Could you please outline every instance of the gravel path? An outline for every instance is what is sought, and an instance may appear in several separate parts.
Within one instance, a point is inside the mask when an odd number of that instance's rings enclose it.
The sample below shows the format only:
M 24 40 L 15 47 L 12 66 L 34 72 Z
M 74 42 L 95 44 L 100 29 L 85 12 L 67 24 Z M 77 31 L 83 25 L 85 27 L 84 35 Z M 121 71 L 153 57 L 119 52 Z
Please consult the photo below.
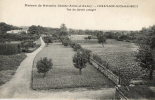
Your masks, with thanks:
M 78 100 L 76 99 L 80 100 L 100 99 L 102 100 L 103 98 L 106 99 L 113 98 L 115 94 L 115 89 L 113 88 L 104 88 L 95 90 L 91 89 L 80 88 L 76 89 L 53 90 L 45 91 L 37 91 L 33 90 L 30 88 L 31 76 L 32 67 L 33 61 L 37 53 L 38 53 L 44 48 L 45 44 L 42 39 L 43 38 L 39 38 L 41 39 L 41 45 L 37 50 L 32 53 L 28 53 L 27 56 L 27 58 L 21 63 L 16 72 L 16 73 L 11 80 L 2 86 L 0 88 L 0 98 L 40 98 L 38 99 L 45 98 L 49 98 L 53 100 L 69 100 L 67 99 Z

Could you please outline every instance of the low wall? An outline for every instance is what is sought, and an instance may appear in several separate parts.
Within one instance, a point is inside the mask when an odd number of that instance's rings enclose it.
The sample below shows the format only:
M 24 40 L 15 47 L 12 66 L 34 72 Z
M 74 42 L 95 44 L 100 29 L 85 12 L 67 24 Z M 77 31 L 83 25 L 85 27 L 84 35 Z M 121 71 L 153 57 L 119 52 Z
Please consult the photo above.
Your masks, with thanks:
M 102 65 L 100 64 L 92 58 L 90 58 L 90 60 L 93 66 L 96 68 L 106 76 L 117 85 L 119 84 L 119 77 L 117 76 L 111 71 Z

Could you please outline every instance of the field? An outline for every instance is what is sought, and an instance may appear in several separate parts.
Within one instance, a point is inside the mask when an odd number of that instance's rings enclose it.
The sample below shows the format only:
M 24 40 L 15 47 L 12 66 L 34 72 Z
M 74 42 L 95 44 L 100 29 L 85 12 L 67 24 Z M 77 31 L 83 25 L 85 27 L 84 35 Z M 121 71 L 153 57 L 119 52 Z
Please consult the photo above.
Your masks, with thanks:
M 36 57 L 34 61 L 33 71 L 32 78 L 32 88 L 35 89 L 49 89 L 62 88 L 66 88 L 89 87 L 93 88 L 94 87 L 113 87 L 113 83 L 107 79 L 104 75 L 99 72 L 92 66 L 88 64 L 87 63 L 87 67 L 82 70 L 82 75 L 79 75 L 79 70 L 75 68 L 74 68 L 72 60 L 74 53 L 71 47 L 65 47 L 59 43 L 52 43 L 54 44 L 50 44 L 47 48 L 46 46 Z M 41 73 L 40 75 L 37 71 L 36 66 L 35 66 L 37 61 L 41 59 L 43 57 L 52 58 L 53 64 L 53 69 L 47 73 L 46 77 L 44 79 Z
M 0 77 L 1 75 L 0 80 L 0 85 L 4 84 L 5 83 L 10 80 L 16 71 L 17 68 L 23 60 L 24 58 L 25 60 L 26 55 L 24 54 L 18 54 L 16 55 L 8 55 L 10 56 L 6 55 L 8 56 L 2 55 L 0 55 Z
M 137 51 L 138 47 L 133 43 L 126 42 L 114 40 L 115 39 L 109 39 L 105 42 L 107 42 L 104 46 L 104 47 L 100 44 L 95 39 L 91 40 L 84 40 L 84 36 L 81 36 L 80 39 L 72 38 L 71 38 L 72 40 L 77 42 L 84 48 L 86 48 L 90 50 L 94 53 L 100 56 L 102 59 L 103 60 L 108 62 L 110 66 L 109 67 L 110 71 L 111 70 L 117 75 L 121 76 L 122 79 L 126 81 L 123 82 L 127 82 L 127 84 L 130 79 L 141 77 L 139 76 L 142 74 L 140 70 L 142 68 L 140 68 L 135 60 L 135 54 Z M 74 37 L 74 36 L 75 35 L 71 36 Z M 77 37 L 76 35 L 75 37 Z

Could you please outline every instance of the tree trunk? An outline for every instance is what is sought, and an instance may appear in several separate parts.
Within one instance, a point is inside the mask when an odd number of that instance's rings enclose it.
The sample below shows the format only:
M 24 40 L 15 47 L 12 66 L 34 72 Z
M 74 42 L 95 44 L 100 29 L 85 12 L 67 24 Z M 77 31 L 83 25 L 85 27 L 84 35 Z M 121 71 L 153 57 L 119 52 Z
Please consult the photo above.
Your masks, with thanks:
M 80 67 L 79 72 L 80 76 L 82 73 L 82 69 Z
M 152 80 L 153 78 L 153 68 L 151 68 L 149 76 L 149 79 Z

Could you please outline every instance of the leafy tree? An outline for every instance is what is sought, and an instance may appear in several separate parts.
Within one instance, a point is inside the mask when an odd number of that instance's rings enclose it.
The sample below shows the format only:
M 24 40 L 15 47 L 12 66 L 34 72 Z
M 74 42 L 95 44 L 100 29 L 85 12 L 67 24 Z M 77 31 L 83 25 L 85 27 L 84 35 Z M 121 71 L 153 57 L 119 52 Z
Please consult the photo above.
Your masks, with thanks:
M 153 71 L 155 70 L 154 65 L 155 60 L 154 59 L 154 55 L 153 57 L 154 52 L 152 51 L 154 51 L 155 43 L 155 26 L 149 28 L 148 29 L 144 28 L 142 29 L 140 33 L 141 33 L 139 38 L 138 39 L 139 51 L 137 55 L 136 54 L 137 60 L 142 68 L 142 69 L 147 70 L 148 73 L 149 71 L 149 79 L 152 80 L 153 78 Z
M 46 36 L 43 38 L 45 42 L 47 45 L 46 46 L 50 45 L 49 44 L 49 43 L 53 43 L 53 38 L 50 36 Z
M 64 36 L 68 35 L 67 28 L 65 24 L 61 24 L 60 29 L 59 37 L 60 36 Z
M 43 73 L 43 77 L 45 77 L 47 72 L 51 69 L 52 69 L 53 64 L 51 59 L 49 59 L 46 57 L 43 58 L 37 62 L 37 66 L 36 64 L 38 71 L 38 73 Z
M 97 35 L 98 43 L 101 43 L 104 48 L 104 43 L 106 43 L 106 37 L 101 33 L 100 33 Z
M 83 53 L 80 51 L 76 51 L 78 52 L 74 55 L 73 59 L 73 63 L 75 68 L 79 69 L 79 73 L 81 76 L 82 72 L 82 69 L 86 67 L 86 64 L 88 61 L 86 57 L 84 57 Z
M 29 27 L 28 32 L 28 33 L 33 35 L 34 34 L 39 34 L 39 30 L 37 26 L 33 25 Z
M 35 35 L 33 34 L 38 35 L 45 33 L 45 28 L 41 26 L 37 26 L 33 25 L 29 27 L 28 32 L 30 35 Z

